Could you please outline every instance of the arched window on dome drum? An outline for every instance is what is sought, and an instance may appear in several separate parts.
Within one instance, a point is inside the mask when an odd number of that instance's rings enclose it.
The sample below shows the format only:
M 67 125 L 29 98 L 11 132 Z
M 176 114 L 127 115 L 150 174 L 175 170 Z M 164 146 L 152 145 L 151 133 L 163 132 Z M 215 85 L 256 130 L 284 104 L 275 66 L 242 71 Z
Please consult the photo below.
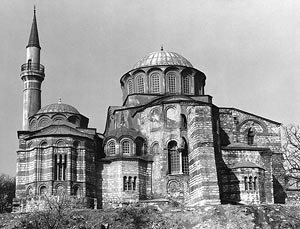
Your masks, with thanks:
M 110 155 L 114 155 L 115 153 L 115 143 L 112 139 L 107 145 L 107 153 Z
M 130 152 L 130 142 L 128 140 L 124 140 L 122 143 L 122 153 L 125 154 L 129 154 Z
M 160 74 L 158 72 L 154 72 L 156 73 L 152 73 L 150 76 L 151 86 L 151 92 L 154 93 L 160 93 Z
M 134 93 L 133 80 L 131 79 L 130 78 L 127 82 L 128 94 L 133 94 Z
M 137 76 L 136 79 L 136 88 L 137 88 L 136 92 L 139 93 L 144 93 L 145 90 L 144 85 L 144 81 L 143 74 L 142 76 L 141 74 Z
M 168 88 L 167 92 L 168 90 L 168 93 L 175 94 L 176 92 L 176 74 L 174 72 L 170 72 L 168 73 L 167 74 L 167 78 Z
M 177 149 L 177 143 L 176 141 L 172 141 L 168 143 L 168 147 L 169 165 L 169 173 L 172 174 L 176 174 L 181 172 L 180 165 L 180 154 Z
M 183 86 L 182 84 L 183 94 L 190 94 L 190 78 L 187 74 L 187 76 L 183 76 L 183 81 L 182 79 Z

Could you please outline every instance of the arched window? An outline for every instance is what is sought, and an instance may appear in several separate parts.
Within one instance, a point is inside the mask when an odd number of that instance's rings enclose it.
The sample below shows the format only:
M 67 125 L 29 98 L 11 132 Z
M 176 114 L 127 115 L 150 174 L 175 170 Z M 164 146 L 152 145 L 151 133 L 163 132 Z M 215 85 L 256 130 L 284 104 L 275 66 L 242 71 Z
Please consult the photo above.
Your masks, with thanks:
M 185 115 L 183 114 L 180 115 L 181 119 L 181 124 L 180 122 L 181 126 L 180 124 L 181 127 L 181 130 L 186 130 L 187 128 L 187 120 Z
M 67 155 L 57 154 L 54 157 L 54 179 L 57 180 L 66 180 L 66 176 L 67 160 Z
M 190 78 L 188 74 L 187 76 L 183 76 L 182 83 L 183 83 L 182 88 L 184 94 L 190 94 Z
M 132 178 L 133 177 L 129 176 L 128 181 L 128 190 L 132 190 Z
M 75 185 L 73 188 L 73 195 L 77 197 L 78 198 L 82 197 L 81 196 L 81 190 L 79 185 Z
M 172 141 L 168 143 L 168 147 L 169 163 L 169 173 L 172 174 L 180 173 L 181 172 L 180 165 L 180 155 L 177 149 L 177 143 L 176 141 Z
M 168 74 L 167 72 L 167 77 L 168 91 L 167 89 L 168 93 L 175 94 L 176 92 L 176 74 L 174 72 L 170 72 Z
M 249 190 L 248 189 L 248 183 L 247 179 L 248 181 L 247 177 L 244 177 L 244 183 L 245 191 Z
M 115 142 L 116 141 L 112 140 L 107 144 L 107 153 L 110 155 L 114 155 L 116 153 L 115 150 Z
M 253 128 L 251 126 L 248 130 L 247 137 L 248 145 L 253 145 L 254 143 L 254 139 L 255 133 Z
M 249 183 L 248 181 L 249 185 L 249 190 L 251 191 L 253 188 L 253 183 L 252 176 L 249 177 Z
M 133 190 L 136 190 L 137 177 L 135 175 L 133 182 Z
M 128 94 L 133 94 L 134 93 L 133 80 L 131 79 L 130 78 L 127 82 Z
M 151 92 L 154 93 L 160 93 L 160 74 L 158 72 L 154 72 L 156 73 L 152 73 L 150 76 L 151 86 Z
M 257 177 L 254 177 L 253 188 L 255 190 L 257 190 Z
M 188 147 L 185 139 L 183 137 L 182 141 L 184 145 L 183 146 L 182 153 L 181 151 L 182 156 L 181 154 L 182 158 L 182 172 L 185 174 L 189 174 L 189 164 L 188 151 Z
M 129 154 L 130 152 L 130 142 L 128 140 L 124 140 L 122 143 L 122 153 L 125 154 Z
M 41 186 L 40 189 L 40 195 L 46 195 L 47 191 L 47 187 L 45 186 Z
M 152 143 L 151 151 L 150 151 L 152 155 L 156 155 L 159 154 L 159 144 L 158 143 L 154 143 L 153 145 Z
M 136 88 L 137 88 L 136 92 L 139 93 L 144 93 L 145 90 L 144 85 L 144 79 L 142 74 L 141 74 L 137 76 L 136 79 Z
M 123 178 L 123 190 L 126 191 L 128 190 L 128 183 L 127 178 L 125 175 Z

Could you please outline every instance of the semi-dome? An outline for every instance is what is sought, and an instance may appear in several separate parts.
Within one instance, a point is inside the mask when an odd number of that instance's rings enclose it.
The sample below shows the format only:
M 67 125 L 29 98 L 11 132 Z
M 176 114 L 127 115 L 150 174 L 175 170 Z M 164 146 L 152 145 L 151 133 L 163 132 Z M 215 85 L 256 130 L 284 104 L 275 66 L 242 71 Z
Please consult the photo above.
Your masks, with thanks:
M 133 69 L 136 69 L 142 67 L 167 65 L 182 66 L 189 67 L 193 68 L 192 64 L 185 58 L 182 56 L 174 52 L 172 52 L 161 50 L 162 51 L 154 52 L 153 52 L 147 55 L 137 62 L 133 67 Z
M 48 113 L 54 113 L 52 112 L 59 113 L 69 113 L 80 114 L 78 110 L 72 106 L 67 104 L 59 103 L 55 103 L 46 106 L 40 109 L 37 113 L 37 114 Z

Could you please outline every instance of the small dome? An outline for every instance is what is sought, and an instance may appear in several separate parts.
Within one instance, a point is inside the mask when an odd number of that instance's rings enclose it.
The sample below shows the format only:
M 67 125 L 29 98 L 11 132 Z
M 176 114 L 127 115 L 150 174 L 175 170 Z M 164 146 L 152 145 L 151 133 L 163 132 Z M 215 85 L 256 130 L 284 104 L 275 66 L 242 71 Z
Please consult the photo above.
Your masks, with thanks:
M 193 68 L 192 64 L 185 58 L 177 53 L 165 51 L 161 50 L 163 51 L 155 52 L 153 52 L 147 55 L 137 62 L 133 67 L 133 69 L 136 69 L 142 67 L 154 66 L 161 65 L 169 65 L 190 67 Z
M 37 113 L 37 114 L 48 113 L 69 113 L 80 114 L 78 110 L 72 106 L 67 104 L 59 103 L 54 103 L 56 104 L 51 104 L 44 107 L 40 109 Z

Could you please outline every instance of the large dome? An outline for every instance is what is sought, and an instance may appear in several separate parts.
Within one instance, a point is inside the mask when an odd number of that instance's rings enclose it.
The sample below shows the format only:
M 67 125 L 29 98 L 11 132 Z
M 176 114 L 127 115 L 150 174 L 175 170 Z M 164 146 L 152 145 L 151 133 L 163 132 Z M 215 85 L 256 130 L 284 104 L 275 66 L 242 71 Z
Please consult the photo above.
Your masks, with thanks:
M 192 64 L 185 58 L 177 53 L 165 51 L 162 50 L 158 52 L 153 52 L 147 55 L 137 62 L 133 67 L 133 69 L 136 69 L 142 67 L 154 66 L 161 65 L 167 65 L 182 66 L 189 67 L 193 68 Z
M 78 110 L 72 106 L 67 104 L 59 103 L 54 103 L 56 104 L 51 104 L 44 107 L 40 109 L 37 113 L 37 114 L 48 113 L 53 113 L 51 112 L 58 113 L 69 113 L 80 114 Z

